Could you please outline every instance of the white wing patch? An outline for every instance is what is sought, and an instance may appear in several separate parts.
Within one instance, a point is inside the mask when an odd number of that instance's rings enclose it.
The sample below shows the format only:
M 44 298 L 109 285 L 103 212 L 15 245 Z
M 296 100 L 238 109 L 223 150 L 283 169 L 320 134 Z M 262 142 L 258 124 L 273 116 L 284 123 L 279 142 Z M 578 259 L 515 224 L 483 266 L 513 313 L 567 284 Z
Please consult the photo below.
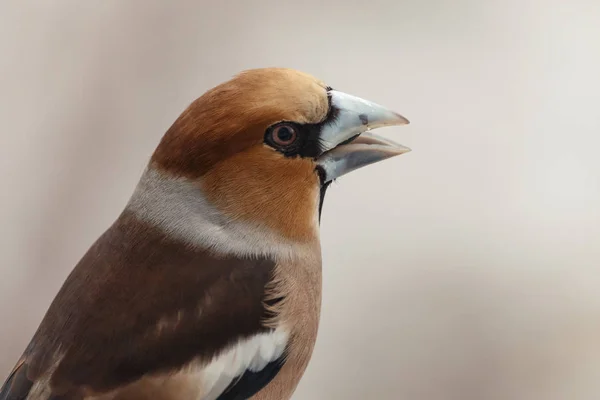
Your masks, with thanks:
M 201 400 L 215 400 L 227 387 L 232 381 L 240 376 L 247 370 L 254 372 L 260 371 L 269 363 L 278 359 L 283 353 L 287 344 L 289 334 L 284 330 L 279 328 L 269 333 L 263 333 L 241 341 L 231 348 L 218 355 L 208 364 L 203 369 L 201 373 L 202 395 Z

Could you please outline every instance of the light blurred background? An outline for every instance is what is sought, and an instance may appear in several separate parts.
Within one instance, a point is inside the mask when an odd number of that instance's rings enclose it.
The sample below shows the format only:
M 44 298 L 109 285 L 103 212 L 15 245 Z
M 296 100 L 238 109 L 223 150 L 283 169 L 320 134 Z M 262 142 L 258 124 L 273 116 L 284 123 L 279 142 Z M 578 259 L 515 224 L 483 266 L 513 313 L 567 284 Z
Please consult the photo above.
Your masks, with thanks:
M 283 65 L 309 72 L 336 88 L 386 105 L 409 117 L 411 125 L 382 132 L 411 148 L 413 152 L 345 176 L 328 192 L 322 223 L 324 254 L 324 295 L 321 330 L 314 357 L 293 399 L 522 400 L 598 400 L 600 391 L 600 3 L 596 0 L 461 0 L 211 1 L 106 0 L 98 1 L 2 0 L 0 12 L 0 381 L 4 378 L 25 347 L 67 274 L 94 240 L 121 212 L 159 138 L 184 108 L 201 93 L 246 68 Z

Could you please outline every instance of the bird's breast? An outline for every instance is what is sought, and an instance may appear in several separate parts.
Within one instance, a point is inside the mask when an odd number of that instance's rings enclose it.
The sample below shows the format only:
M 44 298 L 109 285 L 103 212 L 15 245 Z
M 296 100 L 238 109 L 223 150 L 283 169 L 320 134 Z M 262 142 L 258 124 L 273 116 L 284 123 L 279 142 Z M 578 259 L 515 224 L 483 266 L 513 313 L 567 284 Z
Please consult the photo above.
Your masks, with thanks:
M 274 285 L 268 288 L 267 298 L 280 299 L 272 309 L 274 317 L 271 322 L 286 329 L 288 337 L 285 353 L 285 363 L 273 381 L 251 399 L 256 400 L 270 400 L 289 399 L 295 390 L 306 369 L 311 358 L 317 337 L 320 316 L 322 277 L 320 251 L 312 256 L 296 261 L 278 264 L 275 270 Z

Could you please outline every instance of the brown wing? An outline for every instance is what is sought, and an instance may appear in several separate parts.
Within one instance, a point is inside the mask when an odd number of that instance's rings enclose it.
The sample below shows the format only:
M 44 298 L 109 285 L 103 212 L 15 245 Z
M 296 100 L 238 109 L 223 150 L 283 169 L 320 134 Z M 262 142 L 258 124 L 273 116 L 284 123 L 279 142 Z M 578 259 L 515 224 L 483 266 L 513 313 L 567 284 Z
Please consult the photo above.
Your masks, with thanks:
M 188 246 L 169 237 L 155 228 L 143 223 L 130 214 L 124 214 L 94 244 L 71 273 L 54 300 L 24 355 L 2 389 L 0 400 L 24 399 L 34 383 L 43 379 L 51 392 L 65 399 L 75 399 L 84 388 L 100 393 L 128 384 L 149 373 L 167 372 L 185 365 L 193 359 L 209 359 L 228 345 L 241 339 L 266 330 L 261 322 L 266 314 L 263 303 L 265 285 L 272 279 L 274 263 L 267 259 L 243 259 L 217 256 Z
M 28 366 L 25 362 L 25 358 L 21 358 L 9 375 L 6 381 L 0 391 L 0 399 L 5 400 L 25 400 L 33 385 L 33 381 L 27 378 L 27 370 Z

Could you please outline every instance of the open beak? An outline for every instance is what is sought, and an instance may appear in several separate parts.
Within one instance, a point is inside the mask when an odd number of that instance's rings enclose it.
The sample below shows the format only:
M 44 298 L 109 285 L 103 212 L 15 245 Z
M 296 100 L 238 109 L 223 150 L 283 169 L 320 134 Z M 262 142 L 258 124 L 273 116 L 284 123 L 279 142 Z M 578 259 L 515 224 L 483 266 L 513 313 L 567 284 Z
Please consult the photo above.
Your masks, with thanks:
M 411 149 L 366 131 L 382 127 L 402 125 L 406 125 L 410 122 L 402 116 L 380 105 L 339 91 L 332 90 L 328 93 L 331 97 L 331 105 L 335 113 L 333 119 L 322 128 L 320 135 L 320 141 L 325 151 L 316 161 L 324 173 L 324 183 L 330 181 L 359 168 L 402 154 L 407 153 Z

